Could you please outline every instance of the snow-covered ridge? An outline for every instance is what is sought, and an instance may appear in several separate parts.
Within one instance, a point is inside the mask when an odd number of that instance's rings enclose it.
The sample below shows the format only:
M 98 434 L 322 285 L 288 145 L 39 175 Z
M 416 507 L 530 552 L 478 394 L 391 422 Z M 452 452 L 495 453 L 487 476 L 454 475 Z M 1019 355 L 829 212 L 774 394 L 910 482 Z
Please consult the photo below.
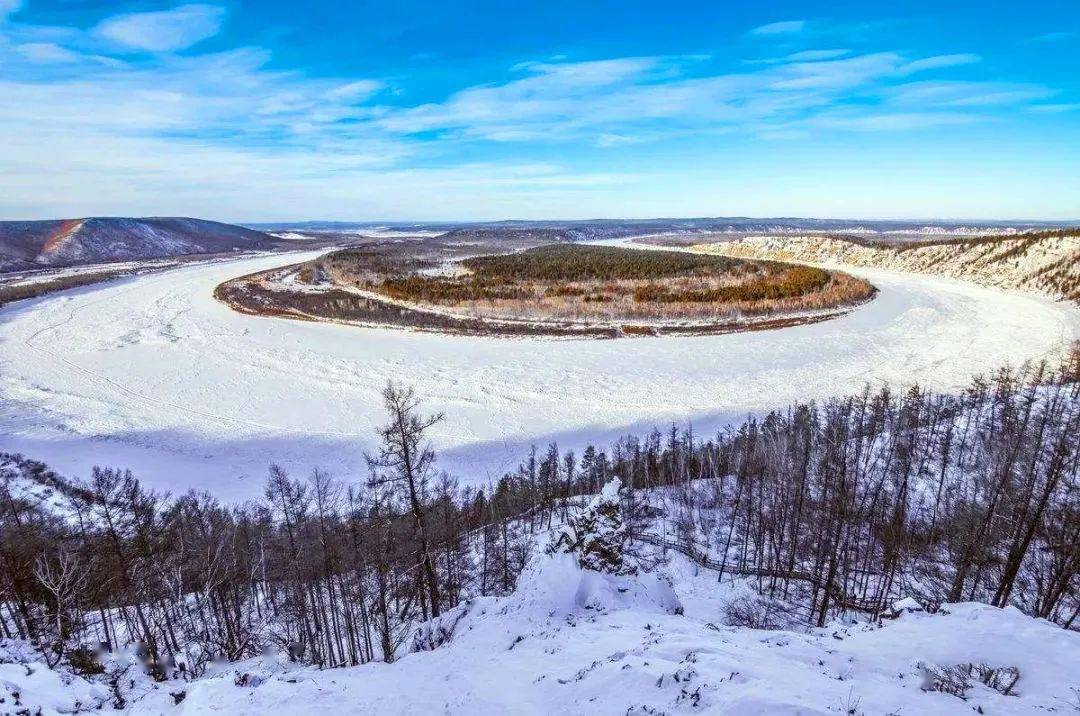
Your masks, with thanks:
M 697 249 L 707 252 L 742 258 L 785 260 L 819 264 L 876 268 L 947 277 L 971 282 L 989 288 L 1024 291 L 1054 298 L 1080 301 L 1080 236 L 1024 237 L 950 242 L 918 246 L 868 246 L 836 238 L 816 236 L 755 236 L 729 242 L 702 244 Z
M 52 266 L 56 267 L 147 259 L 157 259 L 185 255 L 223 253 L 269 247 L 270 235 L 246 228 L 212 221 L 179 217 L 150 217 L 140 218 L 93 217 L 88 218 L 53 221 L 0 222 L 0 271 L 23 270 Z

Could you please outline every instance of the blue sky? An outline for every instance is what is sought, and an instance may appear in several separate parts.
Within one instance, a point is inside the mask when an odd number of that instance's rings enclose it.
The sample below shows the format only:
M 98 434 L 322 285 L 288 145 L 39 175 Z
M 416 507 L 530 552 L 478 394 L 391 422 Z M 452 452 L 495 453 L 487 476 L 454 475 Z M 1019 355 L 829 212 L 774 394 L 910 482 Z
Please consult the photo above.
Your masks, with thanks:
M 84 0 L 0 0 L 0 219 L 95 215 L 187 215 L 238 221 L 311 219 L 404 220 L 685 216 L 798 216 L 868 218 L 1080 218 L 1080 4 L 1073 2 L 726 3 L 722 2 L 308 2 L 91 2 Z

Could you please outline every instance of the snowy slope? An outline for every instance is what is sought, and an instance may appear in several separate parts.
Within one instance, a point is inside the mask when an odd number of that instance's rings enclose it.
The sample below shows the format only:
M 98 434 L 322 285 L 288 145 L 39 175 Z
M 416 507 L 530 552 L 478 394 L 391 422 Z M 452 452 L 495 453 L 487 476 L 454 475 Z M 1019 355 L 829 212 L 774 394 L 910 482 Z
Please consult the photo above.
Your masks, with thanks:
M 224 252 L 265 247 L 272 240 L 264 233 L 241 227 L 205 220 L 185 218 L 87 218 L 55 221 L 0 222 L 0 270 L 21 270 L 38 266 L 62 266 Z
M 994 288 L 1028 291 L 1056 298 L 1068 298 L 1080 302 L 1080 236 L 1060 236 L 1035 239 L 1007 238 L 991 242 L 950 242 L 914 247 L 869 246 L 833 238 L 805 236 L 753 236 L 734 241 L 703 245 L 703 251 L 737 257 L 796 261 L 829 265 L 877 268 L 955 278 Z
M 729 592 L 715 584 L 715 575 L 677 566 L 673 591 L 697 597 L 681 616 L 653 601 L 659 580 L 653 577 L 619 578 L 578 570 L 572 556 L 555 558 L 537 557 L 510 598 L 480 600 L 459 623 L 450 642 L 431 651 L 412 653 L 392 665 L 374 664 L 336 671 L 298 670 L 270 676 L 254 689 L 234 685 L 244 665 L 193 685 L 182 704 L 181 713 L 298 714 L 318 712 L 428 714 L 667 714 L 684 713 L 770 714 L 970 714 L 979 707 L 991 714 L 1021 714 L 1063 709 L 1074 696 L 1069 686 L 1080 686 L 1080 635 L 1010 609 L 1002 610 L 975 603 L 949 605 L 948 614 L 905 613 L 896 620 L 828 627 L 808 633 L 763 631 L 719 625 L 720 606 Z M 1018 667 L 1022 678 L 1008 697 L 978 683 L 967 692 L 967 700 L 946 693 L 922 691 L 926 678 L 920 663 L 936 667 L 968 663 Z
M 1080 635 L 1009 609 L 971 603 L 947 605 L 947 613 L 901 612 L 897 618 L 794 631 L 763 631 L 722 625 L 723 604 L 737 591 L 735 586 L 716 584 L 715 574 L 675 561 L 658 573 L 619 578 L 580 570 L 573 555 L 535 556 L 512 596 L 476 599 L 441 617 L 450 639 L 431 649 L 408 654 L 393 663 L 325 670 L 296 666 L 274 655 L 226 666 L 197 681 L 152 684 L 129 668 L 123 682 L 127 712 L 142 714 L 402 714 L 633 714 L 1000 714 L 1073 713 L 1080 705 Z M 107 687 L 53 671 L 7 645 L 0 645 L 0 697 L 31 710 L 41 705 L 44 713 L 112 712 Z M 933 670 L 968 664 L 998 669 L 1017 668 L 1020 676 L 1007 696 L 971 678 L 963 697 L 931 689 Z
M 43 459 L 63 474 L 85 475 L 95 463 L 132 467 L 146 484 L 163 489 L 211 488 L 224 500 L 260 495 L 268 462 L 275 460 L 302 475 L 318 464 L 341 477 L 366 475 L 362 450 L 372 447 L 375 427 L 383 421 L 379 392 L 388 378 L 414 385 L 430 410 L 444 410 L 448 418 L 433 434 L 441 462 L 466 481 L 488 481 L 520 461 L 530 444 L 557 440 L 563 449 L 675 421 L 693 420 L 697 430 L 710 430 L 753 411 L 782 406 L 791 401 L 860 390 L 864 383 L 921 381 L 934 388 L 966 386 L 972 374 L 1057 352 L 1080 336 L 1080 311 L 1063 304 L 943 279 L 874 270 L 855 270 L 882 290 L 874 301 L 837 320 L 781 330 L 716 336 L 597 340 L 512 339 L 444 336 L 255 317 L 236 313 L 211 298 L 213 288 L 228 278 L 314 257 L 302 252 L 190 266 L 11 305 L 0 312 L 0 449 Z

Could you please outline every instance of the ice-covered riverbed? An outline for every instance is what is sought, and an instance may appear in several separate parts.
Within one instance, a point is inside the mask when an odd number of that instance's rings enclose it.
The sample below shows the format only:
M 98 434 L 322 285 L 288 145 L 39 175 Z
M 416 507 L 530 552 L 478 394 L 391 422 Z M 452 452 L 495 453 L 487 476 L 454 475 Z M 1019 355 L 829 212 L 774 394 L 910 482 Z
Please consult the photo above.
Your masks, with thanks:
M 379 392 L 387 379 L 413 384 L 432 408 L 448 415 L 434 435 L 442 463 L 465 481 L 486 482 L 517 463 L 532 442 L 542 446 L 553 439 L 566 448 L 676 421 L 707 431 L 747 412 L 779 406 L 801 397 L 833 395 L 859 389 L 866 383 L 919 381 L 942 389 L 963 386 L 974 373 L 1056 352 L 1080 336 L 1080 310 L 1045 300 L 996 292 L 953 281 L 869 270 L 852 271 L 882 289 L 874 301 L 837 320 L 774 331 L 713 336 L 585 340 L 516 339 L 445 336 L 254 317 L 233 312 L 212 298 L 212 288 L 228 278 L 309 258 L 315 254 L 293 253 L 194 265 L 15 304 L 0 311 L 0 450 L 20 450 L 74 476 L 84 474 L 95 464 L 131 467 L 148 484 L 163 489 L 208 488 L 225 500 L 258 496 L 269 461 L 276 461 L 299 473 L 321 465 L 343 478 L 367 476 L 362 451 L 373 446 L 373 428 L 383 420 Z

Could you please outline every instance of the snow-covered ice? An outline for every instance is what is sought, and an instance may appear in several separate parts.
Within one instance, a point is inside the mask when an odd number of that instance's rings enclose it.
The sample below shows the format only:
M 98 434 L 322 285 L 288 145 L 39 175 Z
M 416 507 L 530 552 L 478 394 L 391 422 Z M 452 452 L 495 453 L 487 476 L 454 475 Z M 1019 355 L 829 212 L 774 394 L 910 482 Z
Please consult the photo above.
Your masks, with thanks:
M 260 495 L 268 462 L 276 461 L 301 474 L 318 464 L 343 478 L 367 476 L 362 452 L 373 447 L 374 427 L 383 421 L 379 392 L 388 379 L 413 384 L 430 409 L 448 415 L 433 435 L 442 464 L 469 482 L 488 481 L 517 464 L 531 443 L 572 447 L 690 419 L 700 433 L 745 415 L 811 396 L 823 397 L 860 389 L 865 383 L 924 384 L 949 390 L 967 384 L 972 374 L 1059 352 L 1080 336 L 1080 311 L 1061 303 L 942 279 L 873 270 L 851 270 L 882 289 L 877 299 L 838 319 L 780 330 L 715 336 L 573 340 L 447 336 L 240 315 L 212 298 L 213 287 L 231 277 L 311 258 L 315 252 L 298 252 L 187 266 L 14 304 L 0 311 L 0 450 L 19 450 L 71 476 L 85 475 L 94 464 L 132 467 L 146 484 L 163 489 L 211 488 L 219 498 L 238 499 Z

